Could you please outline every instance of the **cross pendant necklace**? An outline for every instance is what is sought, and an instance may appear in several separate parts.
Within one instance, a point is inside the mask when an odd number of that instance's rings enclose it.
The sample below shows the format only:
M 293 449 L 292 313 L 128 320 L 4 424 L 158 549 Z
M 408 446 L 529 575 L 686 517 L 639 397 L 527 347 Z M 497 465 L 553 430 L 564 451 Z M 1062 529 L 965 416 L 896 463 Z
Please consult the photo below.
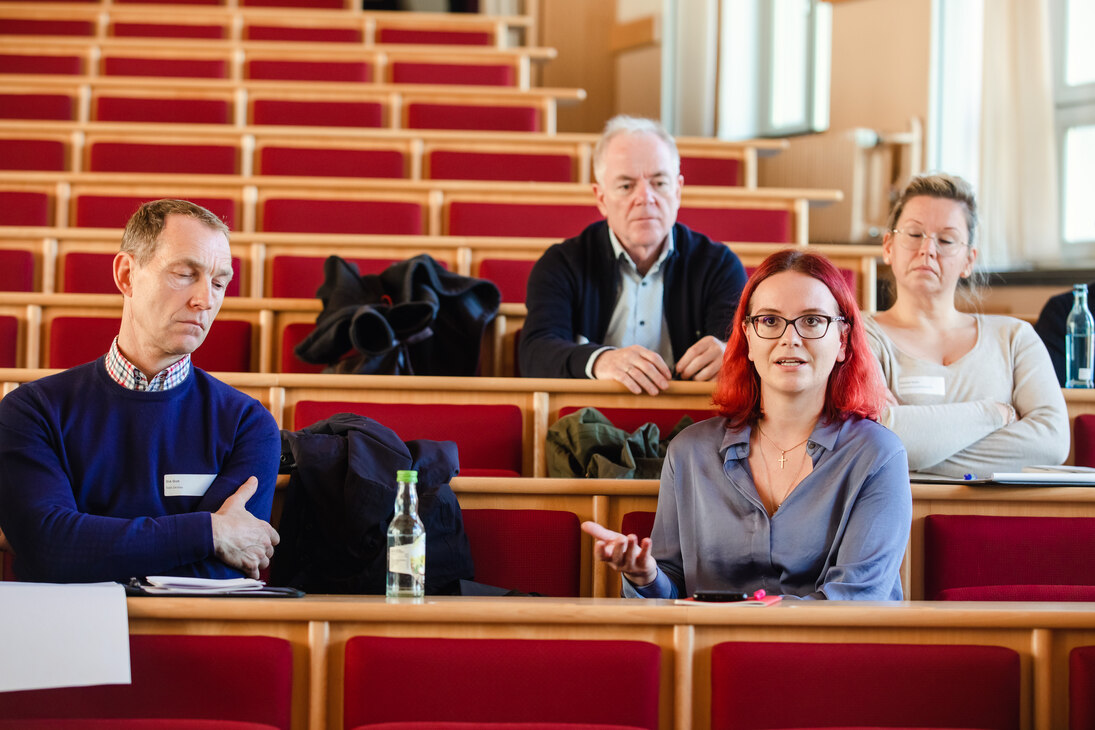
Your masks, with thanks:
M 784 449 L 777 444 L 769 437 L 764 432 L 760 427 L 758 422 L 757 428 L 758 432 L 782 454 L 778 460 L 781 470 L 784 469 L 785 465 L 788 460 L 786 457 L 786 453 L 797 448 L 809 440 L 809 436 L 793 446 L 787 449 Z

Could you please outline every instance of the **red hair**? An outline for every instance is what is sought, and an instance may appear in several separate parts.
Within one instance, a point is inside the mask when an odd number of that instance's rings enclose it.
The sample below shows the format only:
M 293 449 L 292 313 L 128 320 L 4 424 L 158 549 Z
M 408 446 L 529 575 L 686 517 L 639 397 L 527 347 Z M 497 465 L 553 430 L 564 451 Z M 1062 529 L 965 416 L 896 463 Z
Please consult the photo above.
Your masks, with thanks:
M 736 428 L 755 423 L 761 416 L 759 375 L 748 357 L 748 344 L 743 326 L 754 292 L 759 284 L 772 275 L 788 271 L 800 273 L 819 280 L 826 285 L 836 301 L 839 313 L 845 320 L 845 359 L 835 363 L 827 384 L 823 413 L 830 421 L 845 420 L 853 416 L 876 420 L 884 405 L 886 391 L 879 368 L 867 343 L 859 310 L 853 295 L 840 272 L 833 263 L 821 255 L 797 250 L 784 250 L 771 255 L 761 263 L 745 285 L 735 315 L 713 399 L 721 415 L 729 419 L 728 427 Z

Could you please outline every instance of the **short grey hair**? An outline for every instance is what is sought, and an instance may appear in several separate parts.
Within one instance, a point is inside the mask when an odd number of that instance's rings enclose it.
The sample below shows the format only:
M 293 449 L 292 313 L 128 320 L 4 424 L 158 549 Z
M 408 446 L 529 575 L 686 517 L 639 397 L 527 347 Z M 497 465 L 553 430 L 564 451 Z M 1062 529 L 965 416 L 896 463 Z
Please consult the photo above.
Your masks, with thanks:
M 887 229 L 892 231 L 896 226 L 908 201 L 917 197 L 928 197 L 955 201 L 964 207 L 969 239 L 968 244 L 973 249 L 978 218 L 976 196 L 972 185 L 962 177 L 943 173 L 931 173 L 913 177 L 903 191 L 891 211 L 887 225 Z
M 181 215 L 195 219 L 215 231 L 223 233 L 227 240 L 230 236 L 230 229 L 218 216 L 207 209 L 190 201 L 175 199 L 161 199 L 143 203 L 129 220 L 123 233 L 120 251 L 132 255 L 136 264 L 140 267 L 144 266 L 153 258 L 169 215 Z
M 673 175 L 679 175 L 680 169 L 680 155 L 674 139 L 658 121 L 652 119 L 625 115 L 617 115 L 607 121 L 603 131 L 593 150 L 592 158 L 595 181 L 601 183 L 605 165 L 604 159 L 605 151 L 610 141 L 615 137 L 621 134 L 651 134 L 657 137 L 665 143 L 671 154 L 674 166 Z

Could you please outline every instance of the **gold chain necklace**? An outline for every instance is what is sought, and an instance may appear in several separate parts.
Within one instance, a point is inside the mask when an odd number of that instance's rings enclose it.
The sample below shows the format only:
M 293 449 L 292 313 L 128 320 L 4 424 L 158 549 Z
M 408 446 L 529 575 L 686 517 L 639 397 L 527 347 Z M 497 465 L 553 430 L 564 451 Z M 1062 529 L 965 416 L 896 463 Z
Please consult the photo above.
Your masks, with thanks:
M 766 455 L 758 443 L 758 447 L 764 467 L 766 483 L 765 488 L 773 504 L 772 515 L 782 507 L 782 504 L 787 498 L 796 485 L 802 472 L 806 465 L 806 456 L 805 451 L 799 468 L 793 476 L 784 491 L 782 497 L 777 500 L 775 493 L 774 481 Z
M 757 427 L 758 432 L 778 450 L 780 450 L 781 454 L 779 461 L 781 471 L 785 466 L 786 461 L 787 463 L 786 453 L 797 448 L 809 440 L 809 435 L 803 440 L 791 447 L 784 449 L 777 444 L 763 432 L 758 422 Z

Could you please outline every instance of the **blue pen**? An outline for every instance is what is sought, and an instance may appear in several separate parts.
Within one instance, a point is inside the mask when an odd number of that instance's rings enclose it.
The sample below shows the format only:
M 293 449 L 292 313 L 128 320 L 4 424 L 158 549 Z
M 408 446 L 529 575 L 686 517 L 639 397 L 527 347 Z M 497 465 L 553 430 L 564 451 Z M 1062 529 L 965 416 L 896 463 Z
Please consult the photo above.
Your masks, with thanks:
M 975 475 L 971 473 L 968 473 L 963 476 L 964 480 L 971 480 L 975 479 Z

